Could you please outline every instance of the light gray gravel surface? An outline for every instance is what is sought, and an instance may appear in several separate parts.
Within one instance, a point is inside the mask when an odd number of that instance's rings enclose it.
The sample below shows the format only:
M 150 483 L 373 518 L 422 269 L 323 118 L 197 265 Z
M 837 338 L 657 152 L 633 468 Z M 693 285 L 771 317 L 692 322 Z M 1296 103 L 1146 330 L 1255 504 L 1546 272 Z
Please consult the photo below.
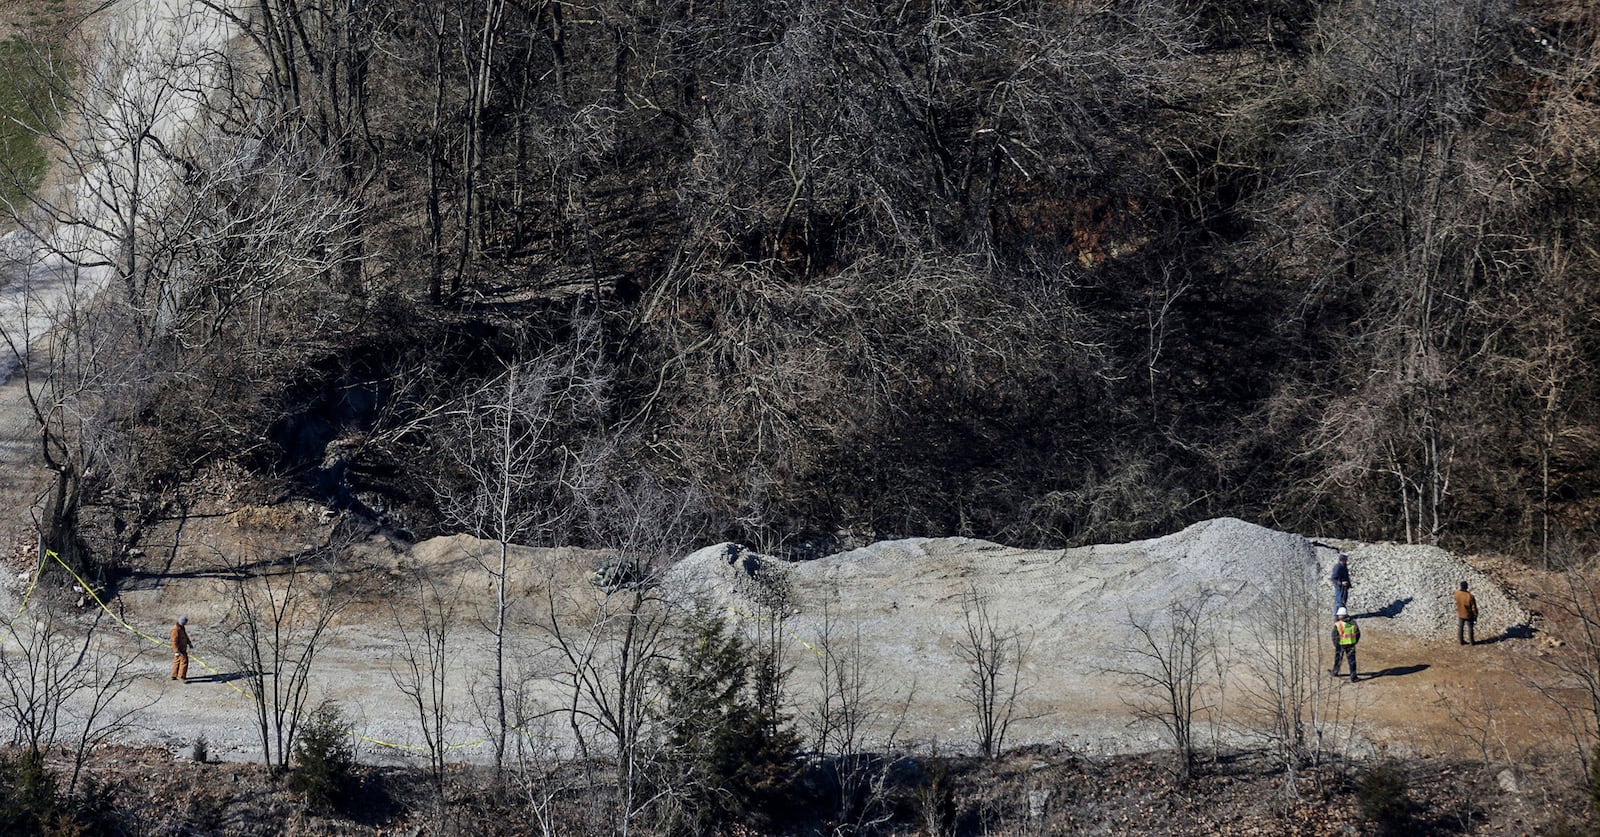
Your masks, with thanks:
M 1215 519 L 1151 541 L 1058 550 L 1025 550 L 963 538 L 896 540 L 792 565 L 742 551 L 732 563 L 726 543 L 696 551 L 669 569 L 662 585 L 680 604 L 706 603 L 755 632 L 780 613 L 795 717 L 803 733 L 818 701 L 823 647 L 854 649 L 862 663 L 869 746 L 897 744 L 961 753 L 973 747 L 972 716 L 962 690 L 968 668 L 960 651 L 971 602 L 981 598 L 1000 630 L 1015 632 L 1027 642 L 1020 698 L 1007 743 L 1059 742 L 1089 754 L 1146 750 L 1165 746 L 1159 726 L 1131 721 L 1125 677 L 1114 672 L 1135 665 L 1133 621 L 1155 622 L 1170 603 L 1209 589 L 1208 616 L 1220 641 L 1238 643 L 1272 615 L 1262 591 L 1276 579 L 1298 579 L 1308 596 L 1307 607 L 1331 610 L 1331 591 L 1324 578 L 1336 552 L 1295 536 L 1232 519 Z M 252 711 L 223 631 L 229 593 L 223 580 L 175 577 L 124 592 L 111 606 L 128 627 L 87 610 L 78 621 L 95 646 L 141 655 L 125 705 L 140 707 L 120 741 L 166 746 L 180 757 L 203 735 L 214 757 L 242 760 L 260 758 Z M 1350 553 L 1356 584 L 1353 605 L 1376 644 L 1391 632 L 1455 646 L 1450 592 L 1466 577 L 1482 602 L 1481 638 L 1527 620 L 1527 614 L 1459 559 L 1439 549 L 1338 541 L 1328 544 Z M 366 760 L 397 762 L 418 758 L 422 740 L 414 708 L 395 687 L 393 673 L 401 643 L 390 603 L 406 613 L 404 596 L 393 595 L 342 618 L 321 645 L 311 680 L 313 700 L 330 697 L 346 708 Z M 424 567 L 446 572 L 460 602 L 450 638 L 451 758 L 482 763 L 490 758 L 479 713 L 494 645 L 485 629 L 492 586 L 480 559 L 492 560 L 494 544 L 458 536 L 430 541 L 377 560 L 372 573 L 401 581 Z M 514 677 L 528 684 L 536 708 L 560 708 L 547 634 L 537 627 L 546 582 L 555 584 L 557 597 L 583 610 L 606 598 L 585 580 L 601 558 L 590 552 L 518 549 L 513 554 L 518 623 L 511 641 Z M 165 678 L 169 656 L 159 642 L 176 613 L 188 613 L 199 658 L 223 676 L 222 681 L 180 685 Z M 570 731 L 561 723 L 529 731 L 536 744 L 571 747 Z M 1253 651 L 1242 645 L 1224 651 L 1236 678 L 1248 676 Z M 1214 729 L 1226 738 L 1248 738 L 1239 725 Z M 1332 615 L 1315 629 L 1316 648 Z
M 1199 522 L 1173 535 L 1132 543 L 1059 550 L 1025 550 L 964 538 L 912 539 L 884 542 L 805 563 L 786 564 L 746 553 L 730 564 L 728 545 L 712 546 L 688 556 L 669 573 L 667 584 L 681 599 L 709 601 L 749 618 L 761 613 L 760 604 L 776 588 L 789 615 L 786 627 L 800 648 L 815 648 L 824 634 L 825 616 L 847 640 L 857 631 L 883 706 L 907 702 L 911 710 L 903 729 L 912 737 L 956 749 L 971 738 L 961 685 L 968 669 L 960 648 L 972 597 L 982 598 L 1000 628 L 1018 631 L 1029 642 L 1019 720 L 1013 728 L 1014 743 L 1064 740 L 1089 751 L 1108 752 L 1159 746 L 1160 738 L 1147 725 L 1128 726 L 1127 690 L 1114 671 L 1137 666 L 1135 622 L 1158 626 L 1169 604 L 1207 593 L 1211 630 L 1238 648 L 1224 650 L 1238 677 L 1248 677 L 1259 626 L 1280 617 L 1266 587 L 1289 583 L 1306 593 L 1305 607 L 1326 613 L 1316 632 L 1331 629 L 1333 604 L 1328 575 L 1339 550 L 1349 553 L 1355 585 L 1349 605 L 1370 638 L 1391 631 L 1430 641 L 1454 641 L 1453 590 L 1466 578 L 1480 601 L 1479 637 L 1487 638 L 1528 622 L 1529 614 L 1459 558 L 1437 548 L 1308 539 L 1229 518 Z M 794 655 L 800 669 L 817 656 L 808 652 Z

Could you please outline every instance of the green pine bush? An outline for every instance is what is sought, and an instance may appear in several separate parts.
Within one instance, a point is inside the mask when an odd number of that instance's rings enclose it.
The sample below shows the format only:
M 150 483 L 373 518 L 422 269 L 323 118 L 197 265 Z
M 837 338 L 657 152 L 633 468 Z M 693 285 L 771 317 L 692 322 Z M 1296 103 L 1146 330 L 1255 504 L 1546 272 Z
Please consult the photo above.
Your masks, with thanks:
M 781 712 L 782 672 L 770 655 L 759 653 L 715 612 L 701 612 L 691 619 L 685 644 L 675 665 L 664 667 L 657 675 L 665 697 L 659 717 L 666 729 L 663 783 L 675 803 L 674 830 L 694 834 L 716 833 L 733 823 L 760 824 L 760 819 L 776 812 L 791 783 L 799 738 Z
M 337 704 L 322 703 L 309 717 L 297 737 L 294 749 L 294 764 L 289 775 L 289 785 L 291 789 L 304 795 L 306 804 L 311 810 L 324 813 L 341 812 L 356 786 L 356 764 L 349 732 Z

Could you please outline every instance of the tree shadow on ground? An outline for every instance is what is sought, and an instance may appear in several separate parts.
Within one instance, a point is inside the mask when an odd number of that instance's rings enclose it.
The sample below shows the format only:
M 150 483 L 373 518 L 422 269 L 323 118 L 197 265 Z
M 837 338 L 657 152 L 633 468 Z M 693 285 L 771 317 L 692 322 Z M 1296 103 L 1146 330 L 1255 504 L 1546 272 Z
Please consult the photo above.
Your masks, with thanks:
M 1407 597 L 1392 602 L 1377 610 L 1353 615 L 1354 619 L 1371 618 L 1395 618 L 1399 616 L 1408 604 L 1414 601 L 1414 597 Z
M 185 683 L 226 683 L 255 676 L 255 672 L 246 670 L 226 673 L 218 673 L 196 676 L 191 676 L 185 679 Z
M 1403 676 L 1420 672 L 1429 668 L 1430 664 L 1415 664 L 1411 665 L 1388 667 L 1362 676 L 1361 679 L 1374 679 L 1384 677 L 1394 677 Z

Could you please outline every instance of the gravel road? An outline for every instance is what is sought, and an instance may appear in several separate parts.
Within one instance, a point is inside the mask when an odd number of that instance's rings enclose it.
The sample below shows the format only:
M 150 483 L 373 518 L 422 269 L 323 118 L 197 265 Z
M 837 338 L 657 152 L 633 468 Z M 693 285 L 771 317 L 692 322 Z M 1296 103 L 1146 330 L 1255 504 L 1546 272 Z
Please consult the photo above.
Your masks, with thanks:
M 1167 604 L 1204 586 L 1213 592 L 1208 614 L 1235 683 L 1250 679 L 1252 624 L 1263 617 L 1262 582 L 1289 567 L 1306 579 L 1310 608 L 1331 610 L 1331 592 L 1324 579 L 1334 553 L 1299 536 L 1220 518 L 1153 540 L 1061 550 L 1023 550 L 972 539 L 910 539 L 882 543 L 804 563 L 786 564 L 743 552 L 730 564 L 728 544 L 710 546 L 687 556 L 669 570 L 662 585 L 682 604 L 707 603 L 755 629 L 776 602 L 789 654 L 793 711 L 802 730 L 819 696 L 820 655 L 830 624 L 835 647 L 855 646 L 864 666 L 869 741 L 956 753 L 972 749 L 971 712 L 962 700 L 964 613 L 974 595 L 984 599 L 998 626 L 1027 638 L 1021 695 L 1007 744 L 1060 743 L 1089 754 L 1159 749 L 1165 742 L 1158 725 L 1133 722 L 1126 680 L 1134 619 L 1156 618 Z M 453 593 L 448 686 L 452 759 L 480 763 L 491 759 L 475 699 L 485 694 L 493 644 L 487 630 L 494 544 L 457 535 L 399 549 L 379 542 L 362 552 L 370 596 L 345 612 L 321 643 L 310 680 L 312 700 L 333 699 L 344 708 L 367 762 L 404 763 L 419 758 L 422 741 L 415 708 L 394 685 L 402 625 L 415 629 L 415 577 L 427 574 Z M 260 758 L 260 746 L 236 644 L 225 629 L 232 594 L 226 579 L 203 570 L 202 523 L 190 523 L 191 546 L 168 574 L 131 581 L 106 611 L 88 606 L 72 622 L 91 644 L 134 659 L 138 677 L 120 705 L 138 710 L 118 742 L 165 747 L 181 758 L 203 736 L 213 756 L 236 761 Z M 1357 688 L 1373 725 L 1354 744 L 1412 736 L 1422 718 L 1404 714 L 1385 720 L 1381 706 L 1386 694 L 1408 713 L 1416 693 L 1453 686 L 1465 660 L 1455 648 L 1450 593 L 1462 577 L 1472 581 L 1483 611 L 1479 637 L 1499 637 L 1529 618 L 1502 591 L 1451 554 L 1433 548 L 1328 541 L 1351 555 L 1368 667 L 1419 676 L 1379 678 Z M 543 624 L 551 598 L 584 612 L 606 600 L 587 578 L 604 556 L 586 551 L 514 548 L 511 553 L 515 626 L 511 637 L 513 680 L 525 684 L 534 709 L 554 710 L 563 705 Z M 173 617 L 188 614 L 202 682 L 183 684 L 166 679 L 169 654 L 161 642 Z M 530 741 L 566 750 L 573 739 L 564 723 L 529 729 Z M 1219 739 L 1248 744 L 1253 735 L 1242 724 L 1209 727 Z M 1473 650 L 1486 662 L 1514 653 L 1521 640 Z M 10 584 L 12 608 L 26 578 Z M 1347 688 L 1328 679 L 1319 687 Z

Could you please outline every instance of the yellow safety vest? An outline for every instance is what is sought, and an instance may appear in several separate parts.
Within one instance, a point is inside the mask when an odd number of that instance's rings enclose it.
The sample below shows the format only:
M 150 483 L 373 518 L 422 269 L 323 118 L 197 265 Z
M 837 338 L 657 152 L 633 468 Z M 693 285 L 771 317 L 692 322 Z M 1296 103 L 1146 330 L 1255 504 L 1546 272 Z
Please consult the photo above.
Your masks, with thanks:
M 1335 627 L 1338 633 L 1338 644 L 1342 646 L 1357 644 L 1357 631 L 1354 622 L 1341 621 L 1337 622 Z

